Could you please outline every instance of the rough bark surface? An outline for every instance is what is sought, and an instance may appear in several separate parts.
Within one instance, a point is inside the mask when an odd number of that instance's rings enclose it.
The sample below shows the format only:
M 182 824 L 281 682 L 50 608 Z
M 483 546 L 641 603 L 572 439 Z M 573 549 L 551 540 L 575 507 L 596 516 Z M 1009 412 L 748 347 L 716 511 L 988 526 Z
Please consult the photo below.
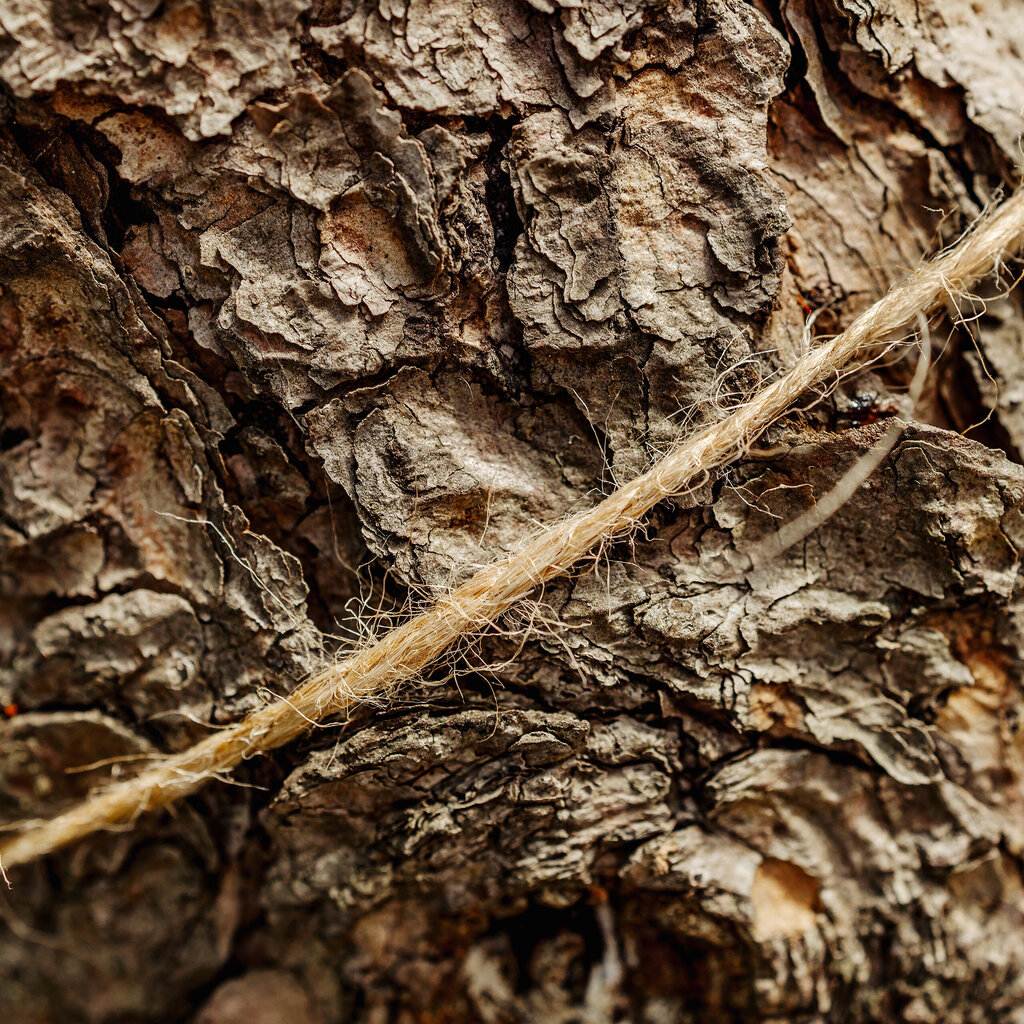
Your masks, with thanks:
M 395 612 L 642 469 L 681 432 L 794 357 L 809 310 L 824 331 L 838 330 L 926 252 L 952 237 L 1013 174 L 1023 125 L 1024 23 L 1015 0 L 442 0 L 233 0 L 1 0 L 0 10 L 0 632 L 0 815 L 5 822 L 54 813 L 153 752 L 178 750 L 298 680 L 351 621 L 352 601 Z M 235 787 L 213 785 L 183 806 L 15 873 L 0 905 L 0 1017 L 17 1023 L 329 1024 L 822 1021 L 1024 1021 L 1024 764 L 1020 563 L 1024 542 L 1024 317 L 1014 296 L 993 298 L 967 330 L 954 328 L 912 425 L 873 478 L 831 521 L 769 565 L 750 566 L 759 541 L 814 504 L 885 431 L 905 376 L 881 370 L 773 429 L 761 452 L 657 516 L 646 534 L 543 594 L 549 625 L 527 636 L 491 637 L 406 697 L 244 768 Z

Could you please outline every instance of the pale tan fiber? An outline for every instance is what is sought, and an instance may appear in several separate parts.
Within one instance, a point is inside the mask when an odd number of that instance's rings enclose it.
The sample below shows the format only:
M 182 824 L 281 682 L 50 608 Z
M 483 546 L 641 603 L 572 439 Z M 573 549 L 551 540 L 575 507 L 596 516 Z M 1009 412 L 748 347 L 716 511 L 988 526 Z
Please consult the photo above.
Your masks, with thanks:
M 380 640 L 326 667 L 294 691 L 179 754 L 170 756 L 131 779 L 111 786 L 50 821 L 33 826 L 0 847 L 0 859 L 7 866 L 31 861 L 100 829 L 132 822 L 141 812 L 166 805 L 197 790 L 208 779 L 231 771 L 243 758 L 284 745 L 308 730 L 313 724 L 369 700 L 378 700 L 415 677 L 463 637 L 487 627 L 543 582 L 562 574 L 598 545 L 629 532 L 658 502 L 687 490 L 710 471 L 740 456 L 750 443 L 811 388 L 827 389 L 850 367 L 872 357 L 906 324 L 970 289 L 981 278 L 1018 252 L 1024 242 L 1024 192 L 1019 192 L 987 215 L 957 244 L 890 291 L 839 336 L 804 355 L 792 368 L 725 418 L 682 443 L 641 476 L 614 492 L 597 506 L 545 528 L 516 553 L 486 566 L 427 610 L 385 634 Z
M 860 457 L 852 468 L 844 474 L 830 491 L 817 500 L 811 509 L 787 523 L 747 553 L 752 568 L 772 562 L 828 521 L 872 475 L 895 445 L 906 424 L 897 418 L 888 428 L 883 436 L 870 450 Z M 923 390 L 930 364 L 930 334 L 925 316 L 919 313 L 918 318 L 921 342 L 919 359 L 908 394 L 911 411 L 915 408 Z

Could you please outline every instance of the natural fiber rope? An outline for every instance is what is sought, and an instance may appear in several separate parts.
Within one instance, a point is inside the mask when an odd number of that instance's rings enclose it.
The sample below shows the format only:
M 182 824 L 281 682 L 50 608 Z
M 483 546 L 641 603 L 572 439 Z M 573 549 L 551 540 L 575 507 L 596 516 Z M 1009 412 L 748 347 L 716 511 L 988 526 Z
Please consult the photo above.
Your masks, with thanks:
M 839 336 L 804 355 L 789 371 L 719 422 L 674 449 L 649 470 L 590 509 L 547 527 L 518 551 L 485 567 L 430 608 L 366 647 L 326 667 L 288 695 L 134 777 L 103 789 L 54 819 L 32 827 L 0 846 L 0 863 L 6 866 L 32 861 L 97 830 L 132 821 L 143 812 L 169 804 L 199 789 L 209 778 L 229 772 L 245 758 L 288 743 L 325 718 L 389 693 L 397 686 L 414 678 L 461 638 L 488 626 L 541 583 L 563 573 L 601 542 L 626 534 L 660 501 L 683 492 L 706 473 L 731 461 L 809 389 L 833 383 L 852 365 L 872 357 L 905 324 L 964 292 L 1024 246 L 1024 189 L 979 220 L 962 240 L 891 290 Z

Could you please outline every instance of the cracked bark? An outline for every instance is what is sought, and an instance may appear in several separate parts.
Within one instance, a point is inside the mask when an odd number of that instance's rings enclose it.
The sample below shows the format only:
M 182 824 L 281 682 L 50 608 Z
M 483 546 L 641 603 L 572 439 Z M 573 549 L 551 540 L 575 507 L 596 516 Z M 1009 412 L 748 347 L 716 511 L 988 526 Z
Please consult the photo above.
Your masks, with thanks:
M 826 332 L 841 328 L 921 255 L 955 234 L 1014 172 L 1022 123 L 1024 28 L 999 0 L 596 2 L 494 0 L 365 4 L 360 0 L 57 4 L 12 0 L 0 7 L 0 705 L 0 814 L 5 822 L 53 813 L 154 752 L 178 750 L 292 684 L 316 662 L 320 633 L 348 629 L 354 598 L 393 612 L 639 471 L 682 430 L 794 357 L 809 309 Z M 778 424 L 757 455 L 657 515 L 644 535 L 543 595 L 556 626 L 529 639 L 493 637 L 404 699 L 243 768 L 240 787 L 212 786 L 180 808 L 18 872 L 0 907 L 0 1006 L 5 1020 L 218 1024 L 442 1022 L 1024 1021 L 1024 847 L 1021 716 L 1024 329 L 1019 296 L 993 296 L 969 330 L 954 327 L 916 417 L 882 467 L 835 518 L 772 564 L 751 570 L 748 554 L 781 523 L 809 509 L 885 431 L 905 379 L 899 366 L 860 377 L 823 405 Z

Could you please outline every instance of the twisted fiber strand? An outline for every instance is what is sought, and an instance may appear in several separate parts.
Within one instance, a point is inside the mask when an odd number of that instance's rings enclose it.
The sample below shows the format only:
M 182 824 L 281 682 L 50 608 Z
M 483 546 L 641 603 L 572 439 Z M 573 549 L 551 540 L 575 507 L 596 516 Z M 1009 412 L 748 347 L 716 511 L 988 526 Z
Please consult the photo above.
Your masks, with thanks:
M 290 693 L 178 754 L 170 756 L 135 777 L 100 790 L 52 820 L 35 825 L 0 846 L 0 863 L 10 866 L 39 858 L 99 829 L 133 822 L 141 812 L 167 805 L 199 789 L 209 778 L 229 772 L 245 758 L 289 743 L 322 719 L 384 696 L 414 678 L 465 635 L 485 628 L 541 583 L 563 573 L 603 541 L 628 533 L 658 502 L 683 491 L 710 470 L 730 462 L 810 388 L 834 383 L 844 370 L 877 354 L 893 334 L 918 315 L 932 312 L 948 298 L 960 295 L 1024 246 L 1024 193 L 1023 189 L 986 215 L 956 244 L 894 288 L 837 337 L 804 355 L 792 368 L 722 420 L 677 447 L 646 472 L 593 507 L 545 528 L 520 550 L 485 567 L 430 608 L 363 648 L 325 667 Z

